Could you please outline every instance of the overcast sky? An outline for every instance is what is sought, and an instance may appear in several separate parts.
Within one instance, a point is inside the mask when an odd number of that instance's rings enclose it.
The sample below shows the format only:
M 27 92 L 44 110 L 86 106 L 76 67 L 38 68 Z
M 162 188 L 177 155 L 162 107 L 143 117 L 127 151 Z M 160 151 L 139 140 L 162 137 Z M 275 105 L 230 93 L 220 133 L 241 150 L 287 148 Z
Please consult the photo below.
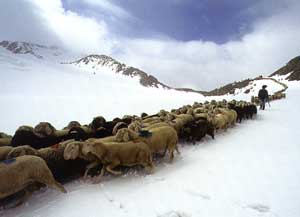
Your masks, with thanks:
M 257 76 L 261 74 L 268 75 L 294 57 L 300 55 L 300 0 L 245 0 L 241 1 L 229 0 L 86 0 L 0 0 L 0 39 L 29 41 L 49 45 L 56 45 L 84 53 L 96 53 L 109 55 L 127 64 L 140 68 L 148 73 L 155 75 L 161 81 L 169 85 L 179 87 L 191 87 L 199 89 L 211 89 L 223 84 L 233 81 Z

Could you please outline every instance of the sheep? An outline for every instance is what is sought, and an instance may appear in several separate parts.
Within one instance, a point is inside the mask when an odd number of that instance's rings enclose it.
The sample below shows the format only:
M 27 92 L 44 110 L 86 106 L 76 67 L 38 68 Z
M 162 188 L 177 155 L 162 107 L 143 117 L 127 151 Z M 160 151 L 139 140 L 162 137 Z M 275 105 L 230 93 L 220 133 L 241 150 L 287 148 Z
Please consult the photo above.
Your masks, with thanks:
M 116 124 L 113 129 L 112 134 L 112 135 L 116 135 L 116 134 L 118 130 L 123 128 L 127 128 L 129 126 L 124 122 L 120 122 Z
M 98 158 L 91 154 L 83 154 L 82 151 L 83 142 L 71 142 L 67 144 L 65 149 L 64 150 L 63 155 L 64 159 L 68 161 L 71 160 L 81 159 L 86 161 L 90 163 L 86 165 L 84 175 L 84 179 L 86 179 L 88 174 L 89 170 L 101 164 L 101 163 L 98 159 Z M 90 139 L 85 142 L 99 141 L 97 140 L 99 139 Z
M 208 115 L 207 120 L 213 125 L 216 130 L 216 131 L 220 129 L 222 129 L 226 130 L 227 128 L 228 122 L 227 117 L 223 114 L 214 114 L 210 112 L 209 114 L 208 112 Z
M 153 124 L 149 126 L 142 128 L 140 130 L 143 129 L 144 130 L 148 130 L 159 127 L 166 126 L 172 126 L 171 122 L 160 122 Z M 134 130 L 135 132 L 139 132 L 139 130 L 138 131 Z
M 68 130 L 67 134 L 63 136 L 63 140 L 67 140 L 74 139 L 77 141 L 85 140 L 91 137 L 92 135 L 92 131 L 89 127 L 81 126 L 74 126 Z
M 127 126 L 133 121 L 134 117 L 129 115 L 124 115 L 122 119 L 121 118 L 121 122 L 124 122 Z
M 0 161 L 5 160 L 7 155 L 8 155 L 8 153 L 14 148 L 10 146 L 1 146 L 0 149 Z
M 108 136 L 111 136 L 112 135 L 111 131 L 103 127 L 101 127 L 99 128 L 92 133 L 92 135 L 88 138 L 104 138 Z
M 35 142 L 36 135 L 33 132 L 33 128 L 29 126 L 22 126 L 20 127 L 19 127 L 12 138 L 11 144 L 12 146 L 27 145 L 27 144 L 29 145 Z
M 180 138 L 193 143 L 194 145 L 195 143 L 195 141 L 200 141 L 206 134 L 210 135 L 214 140 L 214 128 L 212 124 L 210 123 L 205 119 L 200 119 L 186 125 L 182 131 L 181 131 L 179 136 Z
M 148 116 L 148 114 L 144 112 L 140 114 L 142 115 L 139 117 L 144 118 Z
M 8 138 L 0 138 L 0 147 L 5 146 L 11 146 L 11 144 L 12 138 L 6 137 Z
M 114 135 L 112 134 L 113 130 L 113 129 L 117 123 L 122 122 L 121 119 L 117 118 L 113 119 L 115 120 L 105 122 L 104 126 L 103 126 L 107 131 L 109 134 L 108 136 Z
M 69 130 L 75 127 L 78 128 L 76 127 L 81 127 L 81 124 L 77 121 L 73 121 L 69 122 L 69 124 L 63 129 L 69 129 Z
M 138 141 L 145 142 L 149 147 L 152 153 L 156 153 L 160 155 L 163 150 L 163 156 L 168 149 L 170 157 L 170 161 L 171 163 L 174 157 L 174 150 L 176 150 L 178 154 L 179 153 L 180 153 L 177 146 L 178 140 L 178 136 L 176 131 L 172 127 L 168 126 L 160 126 L 162 127 L 158 127 L 143 131 L 141 131 L 137 133 L 131 130 L 127 129 L 129 133 L 129 138 L 133 140 L 134 141 Z M 145 135 L 142 134 L 144 133 Z
M 145 122 L 147 123 L 143 122 L 142 123 L 143 128 L 144 127 L 148 127 L 162 122 L 162 120 L 158 119 L 156 120 L 154 120 L 150 122 Z
M 128 129 L 132 130 L 136 132 L 138 132 L 143 126 L 142 122 L 138 121 L 135 121 L 131 123 L 128 127 Z
M 38 125 L 37 124 L 33 130 L 34 134 L 35 134 L 40 137 L 46 137 L 53 136 L 56 130 L 50 123 L 46 122 L 40 122 Z
M 7 133 L 0 132 L 0 147 L 3 146 L 10 146 L 12 138 L 12 136 L 5 134 Z
M 59 183 L 55 180 L 50 170 L 47 166 L 46 162 L 42 158 L 35 156 L 21 156 L 19 157 L 3 161 L 0 162 L 0 199 L 5 198 L 23 189 L 27 186 L 33 182 L 37 182 L 41 183 L 65 193 L 67 192 L 65 188 Z
M 92 140 L 85 142 L 82 146 L 82 152 L 85 156 L 91 154 L 95 156 L 100 160 L 103 165 L 101 172 L 97 179 L 99 180 L 104 175 L 105 170 L 115 175 L 120 175 L 121 172 L 113 170 L 116 167 L 120 165 L 127 166 L 142 165 L 148 172 L 152 173 L 154 168 L 150 148 L 145 143 L 141 142 L 124 142 L 120 143 L 116 142 L 105 144 L 107 143 L 102 143 L 96 140 Z
M 175 115 L 176 118 L 173 120 L 172 121 L 173 124 L 172 125 L 175 129 L 177 132 L 178 134 L 180 131 L 186 124 L 194 121 L 194 117 L 192 115 L 186 114 L 181 114 L 179 115 Z
M 106 122 L 105 118 L 101 116 L 97 116 L 99 117 L 95 117 L 91 123 L 90 122 L 89 127 L 93 130 L 95 130 L 99 128 L 99 127 L 103 127 Z
M 94 130 L 93 130 L 89 127 L 85 126 L 82 126 L 78 127 L 74 127 L 69 130 L 67 134 L 68 135 L 63 136 L 63 140 L 75 139 L 77 141 L 83 141 L 90 138 L 101 138 L 112 135 L 111 134 L 111 132 L 105 128 L 104 127 L 100 127 Z
M 241 122 L 245 117 L 245 115 L 244 108 L 242 106 L 238 105 L 237 105 L 233 102 L 229 103 L 228 104 L 228 108 L 233 110 L 236 111 L 237 115 L 237 120 L 240 124 Z
M 161 121 L 160 117 L 156 116 L 152 116 L 154 117 L 149 117 L 145 119 L 144 118 L 142 122 L 145 124 L 157 121 Z
M 22 145 L 24 146 L 12 147 L 12 148 L 7 154 L 5 158 L 6 159 L 10 159 L 15 158 L 20 156 L 29 155 L 34 155 L 38 156 L 38 151 L 35 149 L 27 145 Z
M 66 182 L 73 179 L 77 177 L 84 172 L 84 169 L 87 162 L 83 160 L 78 159 L 73 161 L 69 161 L 65 160 L 63 156 L 64 150 L 66 145 L 74 141 L 73 139 L 68 141 L 64 142 L 55 146 L 44 148 L 37 150 L 29 146 L 20 146 L 12 149 L 7 155 L 7 159 L 9 159 L 25 155 L 33 155 L 38 156 L 45 160 L 55 179 L 61 182 Z
M 217 108 L 214 110 L 218 113 L 220 113 L 226 116 L 227 118 L 228 126 L 231 125 L 231 126 L 235 125 L 237 118 L 237 112 L 231 109 Z
M 59 143 L 61 141 L 61 137 L 59 137 L 54 133 L 57 131 L 53 131 L 53 129 L 50 124 L 46 123 L 47 122 L 43 122 L 39 124 L 38 124 L 36 128 L 33 128 L 29 126 L 23 126 L 19 127 L 12 139 L 11 141 L 11 145 L 15 147 L 23 145 L 29 145 L 32 147 L 37 149 L 51 146 L 52 145 Z

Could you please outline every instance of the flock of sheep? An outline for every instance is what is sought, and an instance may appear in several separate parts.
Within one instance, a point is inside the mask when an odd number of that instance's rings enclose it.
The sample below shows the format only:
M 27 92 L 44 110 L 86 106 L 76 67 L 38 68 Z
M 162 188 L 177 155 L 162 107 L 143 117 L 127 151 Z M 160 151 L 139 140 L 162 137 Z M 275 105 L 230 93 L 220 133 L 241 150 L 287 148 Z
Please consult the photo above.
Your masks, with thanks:
M 285 98 L 286 98 L 286 94 L 283 91 L 287 90 L 285 89 L 282 90 L 277 92 L 272 95 L 269 95 L 269 101 L 279 100 Z M 260 103 L 260 101 L 258 97 L 252 96 L 251 98 L 251 102 L 256 104 L 257 105 L 261 104 Z
M 164 157 L 168 152 L 169 162 L 173 160 L 175 152 L 180 153 L 177 145 L 179 141 L 195 143 L 206 135 L 210 136 L 214 139 L 215 131 L 224 130 L 245 119 L 251 119 L 257 112 L 256 104 L 243 101 L 213 101 L 201 103 L 196 102 L 192 105 L 186 105 L 180 108 L 169 111 L 162 110 L 156 114 L 150 115 L 143 113 L 139 116 L 127 115 L 122 118 L 116 118 L 111 121 L 107 121 L 101 116 L 97 117 L 88 125 L 82 125 L 76 121 L 72 121 L 63 130 L 56 130 L 50 123 L 42 122 L 33 128 L 29 126 L 21 126 L 12 137 L 0 132 L 0 203 L 6 204 L 9 200 L 18 198 L 17 205 L 22 203 L 35 190 L 45 185 L 65 193 L 66 191 L 62 184 L 80 177 L 94 176 L 97 183 L 106 172 L 115 175 L 121 174 L 122 168 L 140 165 L 149 173 L 154 173 L 153 157 Z

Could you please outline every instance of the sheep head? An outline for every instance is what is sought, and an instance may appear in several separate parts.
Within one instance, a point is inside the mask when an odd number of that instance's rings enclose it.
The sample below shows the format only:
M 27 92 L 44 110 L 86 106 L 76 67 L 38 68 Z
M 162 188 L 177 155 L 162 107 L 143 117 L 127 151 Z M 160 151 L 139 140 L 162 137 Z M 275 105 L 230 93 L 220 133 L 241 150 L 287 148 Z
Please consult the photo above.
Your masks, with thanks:
M 127 128 L 123 128 L 123 129 L 118 130 L 116 136 L 116 142 L 128 142 L 130 140 L 129 133 Z
M 25 146 L 21 146 L 13 148 L 8 154 L 7 157 L 7 159 L 14 158 L 21 156 L 28 155 L 38 155 L 38 151 L 35 149 L 27 145 L 23 145 Z
M 102 159 L 106 155 L 108 151 L 104 144 L 98 141 L 97 143 L 95 140 L 88 140 L 83 144 L 82 149 L 82 154 L 86 156 L 90 154 L 95 155 L 97 158 Z
M 80 153 L 80 149 L 82 145 L 82 143 L 80 142 L 72 142 L 67 144 L 64 150 L 64 159 L 67 160 L 73 160 L 79 157 Z

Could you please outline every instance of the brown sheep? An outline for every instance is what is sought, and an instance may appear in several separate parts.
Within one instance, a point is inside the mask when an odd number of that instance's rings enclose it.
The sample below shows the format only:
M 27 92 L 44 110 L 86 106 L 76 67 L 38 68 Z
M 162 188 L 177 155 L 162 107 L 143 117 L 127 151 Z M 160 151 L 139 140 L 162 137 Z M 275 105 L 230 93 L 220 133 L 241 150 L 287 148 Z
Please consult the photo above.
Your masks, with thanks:
M 95 140 L 93 141 L 89 141 L 84 143 L 82 147 L 82 152 L 85 156 L 91 154 L 96 156 L 101 162 L 104 165 L 98 178 L 98 181 L 103 175 L 105 170 L 113 174 L 118 175 L 122 172 L 112 170 L 116 167 L 120 165 L 126 166 L 143 165 L 148 172 L 153 172 L 154 167 L 152 160 L 151 152 L 149 148 L 146 143 L 140 142 L 135 142 L 117 143 L 117 142 L 105 144 Z
M 235 124 L 237 120 L 237 112 L 231 109 L 219 108 L 218 108 L 214 110 L 218 113 L 220 113 L 226 116 L 228 121 L 228 125 L 232 125 L 231 126 L 235 125 Z
M 10 146 L 12 138 L 12 136 L 5 134 L 7 133 L 0 132 L 0 147 L 3 146 Z
M 88 178 L 87 177 L 89 170 L 99 165 L 100 163 L 100 161 L 94 155 L 90 154 L 83 154 L 82 152 L 83 142 L 71 142 L 70 144 L 69 142 L 64 150 L 63 156 L 65 160 L 74 160 L 78 158 L 85 160 L 91 163 L 86 166 L 86 167 L 84 175 L 84 178 Z M 90 139 L 86 141 L 91 141 L 98 140 L 100 139 Z
M 10 146 L 12 139 L 13 138 L 0 138 L 0 147 L 3 146 Z
M 27 186 L 33 182 L 38 182 L 59 190 L 60 191 L 66 194 L 66 190 L 60 183 L 56 182 L 51 172 L 46 163 L 42 158 L 35 156 L 23 156 L 11 159 L 0 162 L 0 199 L 7 197 L 13 194 L 22 190 Z
M 167 126 L 162 126 L 154 128 L 147 130 L 149 131 L 140 131 L 139 134 L 135 132 L 128 129 L 130 139 L 137 141 L 145 142 L 149 147 L 152 153 L 156 153 L 160 154 L 163 150 L 163 155 L 165 155 L 165 153 L 168 149 L 170 156 L 170 162 L 173 160 L 174 156 L 174 150 L 176 150 L 178 154 L 179 153 L 180 153 L 177 146 L 178 141 L 178 137 L 177 133 L 174 129 L 173 127 Z M 142 135 L 143 132 L 147 132 L 147 136 Z
M 116 134 L 118 130 L 123 128 L 127 128 L 128 126 L 126 123 L 122 122 L 118 122 L 114 127 L 112 133 L 112 135 L 116 135 Z
M 78 159 L 70 161 L 65 160 L 63 155 L 66 144 L 73 142 L 75 140 L 68 140 L 57 145 L 37 150 L 29 146 L 22 146 L 16 147 L 7 155 L 7 159 L 9 159 L 25 155 L 33 155 L 38 156 L 44 159 L 56 180 L 63 183 L 74 179 L 78 177 L 83 173 L 86 166 L 88 162 L 81 159 Z
M 27 155 L 34 155 L 38 156 L 38 151 L 35 149 L 27 145 L 22 145 L 24 146 L 13 147 L 9 153 L 7 154 L 6 159 L 16 158 L 17 157 Z
M 5 160 L 7 155 L 8 155 L 8 153 L 14 148 L 10 146 L 3 146 L 1 147 L 0 148 L 0 161 Z
M 228 125 L 228 121 L 226 116 L 223 114 L 218 114 L 208 113 L 208 115 L 207 120 L 213 125 L 217 132 L 218 129 L 222 129 L 226 130 Z

